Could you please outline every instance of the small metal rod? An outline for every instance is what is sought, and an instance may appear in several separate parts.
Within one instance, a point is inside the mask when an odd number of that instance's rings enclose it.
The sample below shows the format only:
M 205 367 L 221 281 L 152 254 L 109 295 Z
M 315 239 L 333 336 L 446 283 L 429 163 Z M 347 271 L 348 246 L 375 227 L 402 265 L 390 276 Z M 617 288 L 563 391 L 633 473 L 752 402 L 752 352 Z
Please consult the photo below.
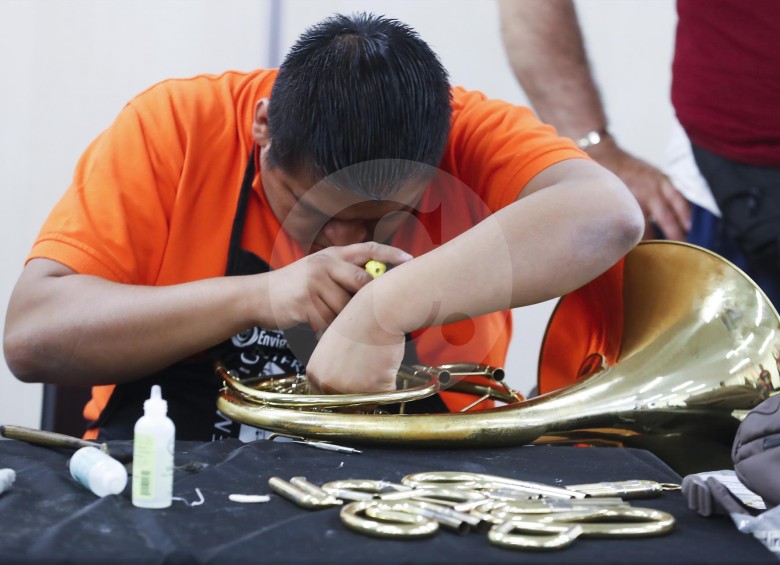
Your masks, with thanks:
M 400 403 L 399 410 L 399 414 L 405 414 L 406 402 L 404 401 Z M 408 387 L 408 379 L 404 378 L 402 382 L 402 388 L 405 389 Z
M 469 512 L 475 509 L 480 509 L 480 508 L 484 511 L 489 511 L 496 503 L 495 499 L 486 498 L 481 500 L 477 499 L 463 502 L 452 507 L 459 512 Z
M 515 402 L 520 402 L 524 400 L 518 393 L 518 392 L 510 388 L 502 379 L 499 383 L 506 393 L 510 398 L 514 399 Z
M 495 525 L 503 523 L 504 520 L 489 512 L 484 512 L 476 508 L 471 510 L 467 513 L 482 521 L 483 523 Z
M 460 410 L 460 412 L 466 412 L 481 402 L 490 398 L 490 394 L 486 394 L 484 395 L 465 407 Z
M 408 501 L 409 502 L 397 503 L 391 507 L 395 509 L 399 509 L 405 512 L 422 515 L 422 516 L 433 519 L 441 525 L 459 534 L 465 534 L 469 532 L 472 526 L 460 516 L 455 516 L 418 502 Z
M 481 533 L 485 533 L 492 527 L 493 523 L 482 520 L 481 518 L 468 513 L 460 512 L 451 507 L 423 501 L 413 501 L 414 504 L 427 509 L 437 514 L 465 523 L 470 527 Z
M 343 489 L 328 489 L 328 491 L 333 496 L 339 499 L 351 501 L 362 501 L 371 500 L 375 498 L 373 494 L 368 493 L 355 490 Z

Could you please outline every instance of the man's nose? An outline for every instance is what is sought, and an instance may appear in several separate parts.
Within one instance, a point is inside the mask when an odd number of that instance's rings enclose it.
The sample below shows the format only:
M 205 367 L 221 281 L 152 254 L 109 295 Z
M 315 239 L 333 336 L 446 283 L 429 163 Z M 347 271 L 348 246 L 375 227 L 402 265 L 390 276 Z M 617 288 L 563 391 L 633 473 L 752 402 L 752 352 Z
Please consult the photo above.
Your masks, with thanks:
M 346 220 L 330 219 L 321 230 L 330 243 L 335 246 L 341 246 L 368 241 L 371 235 L 369 227 L 366 222 L 359 220 Z

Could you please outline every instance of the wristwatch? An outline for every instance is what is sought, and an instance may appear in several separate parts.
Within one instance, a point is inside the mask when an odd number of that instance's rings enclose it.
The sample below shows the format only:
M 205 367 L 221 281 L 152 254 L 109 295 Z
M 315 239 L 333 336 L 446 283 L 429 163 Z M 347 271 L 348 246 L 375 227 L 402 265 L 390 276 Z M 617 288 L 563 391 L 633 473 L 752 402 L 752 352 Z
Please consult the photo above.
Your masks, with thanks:
M 585 151 L 599 144 L 610 135 L 609 134 L 605 127 L 597 131 L 593 130 L 587 133 L 582 137 L 575 140 L 577 147 Z

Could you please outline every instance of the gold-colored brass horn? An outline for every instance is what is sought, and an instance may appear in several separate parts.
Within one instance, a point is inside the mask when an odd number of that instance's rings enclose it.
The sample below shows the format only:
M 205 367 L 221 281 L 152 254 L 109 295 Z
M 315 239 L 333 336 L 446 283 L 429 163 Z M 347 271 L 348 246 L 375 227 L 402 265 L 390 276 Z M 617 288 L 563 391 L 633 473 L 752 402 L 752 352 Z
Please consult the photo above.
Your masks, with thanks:
M 269 378 L 265 377 L 241 379 L 219 363 L 215 370 L 226 386 L 233 394 L 250 402 L 273 406 L 309 408 L 324 408 L 351 407 L 376 404 L 387 404 L 412 401 L 430 396 L 439 390 L 439 384 L 443 374 L 449 379 L 449 372 L 443 371 L 433 372 L 434 368 L 420 367 L 412 368 L 401 365 L 396 378 L 404 384 L 400 390 L 381 393 L 351 394 L 311 394 L 305 375 L 286 375 Z
M 602 428 L 630 430 L 632 434 L 698 434 L 717 437 L 729 446 L 741 417 L 780 386 L 780 318 L 772 304 L 752 280 L 729 261 L 702 248 L 678 242 L 655 241 L 639 244 L 621 263 L 601 277 L 561 299 L 550 321 L 540 357 L 540 378 L 569 384 L 528 400 L 520 401 L 508 391 L 499 397 L 508 404 L 488 410 L 461 413 L 401 414 L 362 413 L 299 409 L 297 403 L 282 404 L 251 400 L 228 385 L 219 395 L 217 408 L 230 419 L 283 434 L 352 443 L 479 446 L 522 445 L 538 438 L 583 429 Z

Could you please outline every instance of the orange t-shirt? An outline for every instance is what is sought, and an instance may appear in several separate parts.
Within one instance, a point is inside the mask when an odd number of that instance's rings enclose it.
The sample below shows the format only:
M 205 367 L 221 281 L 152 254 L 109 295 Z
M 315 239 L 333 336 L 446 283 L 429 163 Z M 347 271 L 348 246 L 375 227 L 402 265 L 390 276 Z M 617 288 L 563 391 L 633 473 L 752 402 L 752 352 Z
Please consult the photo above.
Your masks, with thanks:
M 277 70 L 258 70 L 168 80 L 153 86 L 130 101 L 109 128 L 90 145 L 77 164 L 73 182 L 46 220 L 28 258 L 50 258 L 80 273 L 99 276 L 119 283 L 159 286 L 224 276 L 231 229 L 247 159 L 253 154 L 252 121 L 255 101 L 270 96 Z M 530 109 L 487 98 L 481 93 L 454 87 L 451 134 L 436 177 L 424 195 L 415 217 L 401 227 L 391 243 L 417 256 L 439 246 L 515 200 L 528 181 L 549 165 L 571 158 L 587 158 L 570 140 L 558 137 L 552 127 L 539 123 Z M 441 327 L 428 328 L 414 333 L 420 361 L 430 365 L 466 361 L 503 366 L 511 334 L 511 317 L 504 311 Z M 258 173 L 247 211 L 242 245 L 276 268 L 300 258 L 302 252 L 283 230 L 268 205 Z M 87 418 L 94 421 L 105 406 L 113 385 L 93 388 L 93 399 L 84 411 Z

